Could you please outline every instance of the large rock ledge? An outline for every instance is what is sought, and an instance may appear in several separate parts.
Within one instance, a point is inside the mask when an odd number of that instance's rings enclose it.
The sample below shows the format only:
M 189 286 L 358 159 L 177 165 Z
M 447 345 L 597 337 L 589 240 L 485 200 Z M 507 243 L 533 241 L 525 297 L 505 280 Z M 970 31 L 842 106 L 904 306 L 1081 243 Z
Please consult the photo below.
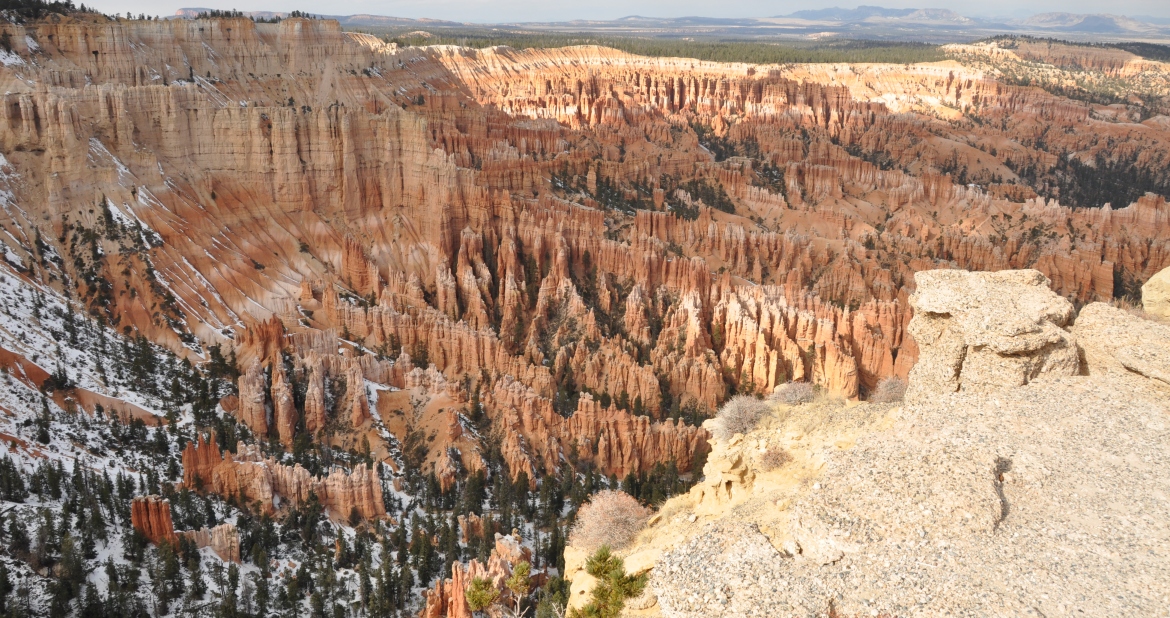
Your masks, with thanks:
M 921 274 L 918 279 L 916 333 L 932 334 L 911 377 L 912 399 L 902 406 L 819 404 L 778 409 L 757 430 L 714 445 L 709 469 L 735 469 L 730 501 L 694 494 L 670 500 L 628 553 L 658 556 L 650 572 L 655 608 L 636 614 L 690 617 L 724 616 L 1161 615 L 1170 596 L 1170 560 L 1164 550 L 1170 540 L 1170 416 L 1170 327 L 1106 304 L 1089 304 L 1074 321 L 1072 307 L 1049 291 L 1038 272 Z M 794 460 L 776 471 L 763 470 L 758 453 L 778 443 L 791 451 Z
M 1050 291 L 1048 279 L 1038 271 L 1029 270 L 976 273 L 954 270 L 919 271 L 915 276 L 917 291 L 909 298 L 915 312 L 908 329 L 919 345 L 920 359 L 911 373 L 909 397 L 915 399 L 958 390 L 977 391 L 1024 385 L 1044 375 L 1077 375 L 1080 363 L 1073 337 L 1064 328 L 1073 314 L 1072 303 Z

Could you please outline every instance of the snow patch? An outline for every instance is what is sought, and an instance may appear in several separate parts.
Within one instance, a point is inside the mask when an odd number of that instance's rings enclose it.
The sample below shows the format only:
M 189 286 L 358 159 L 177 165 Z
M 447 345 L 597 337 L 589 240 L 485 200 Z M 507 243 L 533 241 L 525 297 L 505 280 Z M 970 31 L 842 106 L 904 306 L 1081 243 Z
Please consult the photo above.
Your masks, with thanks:
M 4 259 L 17 268 L 23 269 L 24 265 L 20 256 L 13 252 L 11 248 L 4 244 Z
M 20 56 L 13 52 L 1 49 L 0 50 L 0 63 L 7 67 L 12 66 L 24 65 L 25 61 Z

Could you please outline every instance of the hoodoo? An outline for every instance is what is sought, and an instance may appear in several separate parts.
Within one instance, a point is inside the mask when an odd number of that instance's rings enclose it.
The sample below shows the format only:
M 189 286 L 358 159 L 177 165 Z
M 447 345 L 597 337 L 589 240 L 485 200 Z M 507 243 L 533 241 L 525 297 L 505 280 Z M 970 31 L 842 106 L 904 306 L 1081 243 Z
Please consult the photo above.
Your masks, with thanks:
M 175 19 L 105 15 L 65 2 L 16 1 L 0 13 L 0 495 L 5 551 L 0 563 L 0 608 L 34 615 L 430 617 L 488 615 L 640 616 L 1041 614 L 1150 615 L 1166 604 L 1164 501 L 1170 240 L 1170 65 L 1154 43 L 1087 45 L 1013 37 L 950 45 L 677 41 L 685 58 L 630 53 L 555 34 L 381 18 L 375 35 L 346 30 L 358 21 L 185 8 Z M 662 50 L 658 39 L 614 41 L 625 49 Z

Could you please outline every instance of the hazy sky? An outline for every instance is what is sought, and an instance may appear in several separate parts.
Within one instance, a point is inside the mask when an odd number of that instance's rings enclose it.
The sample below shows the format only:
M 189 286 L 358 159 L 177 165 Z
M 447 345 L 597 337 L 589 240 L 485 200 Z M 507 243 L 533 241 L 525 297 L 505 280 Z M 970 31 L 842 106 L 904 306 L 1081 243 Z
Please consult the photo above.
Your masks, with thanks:
M 288 11 L 297 9 L 314 13 L 344 15 L 362 13 L 415 18 L 432 18 L 470 22 L 505 22 L 583 19 L 611 19 L 632 15 L 663 17 L 697 16 L 716 17 L 755 17 L 785 14 L 798 10 L 840 6 L 851 8 L 856 5 L 847 2 L 795 0 L 766 1 L 762 0 L 533 0 L 360 0 L 345 2 L 328 2 L 313 0 L 80 0 L 107 13 L 145 13 L 170 16 L 180 7 L 206 7 L 223 9 Z M 967 16 L 1007 16 L 1022 17 L 1030 14 L 1054 11 L 1170 17 L 1170 0 L 993 0 L 935 0 L 919 2 L 875 1 L 865 3 L 889 7 L 928 8 L 949 8 Z

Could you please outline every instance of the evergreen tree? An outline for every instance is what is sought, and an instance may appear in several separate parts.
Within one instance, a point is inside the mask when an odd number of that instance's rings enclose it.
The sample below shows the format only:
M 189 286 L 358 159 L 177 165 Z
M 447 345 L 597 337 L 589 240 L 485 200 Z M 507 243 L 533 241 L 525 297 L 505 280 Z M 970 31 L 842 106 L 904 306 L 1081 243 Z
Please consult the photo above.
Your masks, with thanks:
M 602 546 L 586 561 L 586 572 L 597 579 L 589 603 L 580 610 L 573 610 L 570 615 L 574 618 L 616 618 L 621 614 L 626 599 L 635 597 L 641 594 L 646 584 L 646 575 L 630 576 L 626 574 L 622 559 L 613 555 L 608 546 Z
M 9 598 L 14 589 L 7 566 L 2 562 L 0 562 L 0 614 L 7 615 Z

